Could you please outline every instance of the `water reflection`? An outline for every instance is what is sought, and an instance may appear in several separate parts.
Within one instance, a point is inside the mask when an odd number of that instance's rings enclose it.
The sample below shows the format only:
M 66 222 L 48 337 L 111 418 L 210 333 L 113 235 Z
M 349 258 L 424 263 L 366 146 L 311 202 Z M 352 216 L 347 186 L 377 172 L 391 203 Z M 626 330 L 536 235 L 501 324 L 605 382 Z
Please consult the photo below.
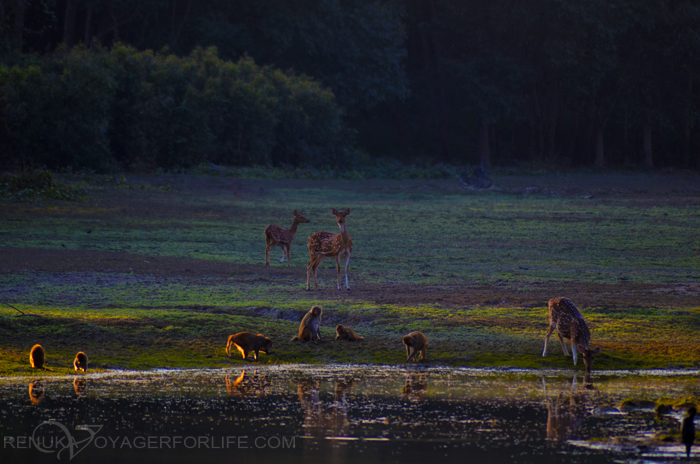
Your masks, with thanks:
M 616 462 L 661 454 L 677 460 L 686 454 L 679 440 L 667 444 L 653 439 L 657 433 L 680 430 L 680 413 L 657 418 L 652 408 L 622 412 L 616 407 L 629 397 L 652 401 L 698 393 L 697 377 L 686 375 L 595 374 L 595 378 L 570 375 L 572 371 L 554 372 L 355 366 L 292 366 L 259 366 L 254 370 L 202 370 L 96 374 L 37 379 L 30 382 L 28 403 L 26 379 L 0 378 L 0 434 L 5 437 L 30 436 L 39 424 L 49 419 L 60 422 L 77 440 L 88 436 L 81 425 L 98 425 L 103 447 L 89 446 L 73 462 L 119 463 L 141 458 L 147 452 L 149 462 L 171 463 L 221 459 L 228 463 L 234 454 L 237 462 L 273 462 L 277 464 L 317 462 L 377 464 L 442 462 L 449 463 L 478 462 Z M 208 446 L 144 449 L 133 446 L 134 440 L 152 437 L 189 437 Z M 3 462 L 56 462 L 55 455 L 5 446 L 2 451 Z M 248 447 L 221 445 L 232 437 L 245 438 Z M 277 446 L 282 438 L 295 445 L 289 449 Z M 113 448 L 121 439 L 131 443 L 131 447 Z M 255 440 L 260 438 L 268 447 L 255 448 Z
M 406 377 L 406 381 L 403 390 L 403 398 L 412 401 L 419 401 L 425 397 L 427 393 L 427 378 L 426 374 L 408 374 Z
M 355 380 L 340 380 L 335 381 L 334 396 L 332 401 L 321 400 L 321 387 L 320 382 L 313 380 L 304 380 L 297 382 L 297 395 L 305 414 L 303 428 L 308 435 L 318 437 L 343 437 L 347 435 L 348 419 L 348 413 L 347 394 L 355 384 Z
M 29 397 L 31 401 L 34 405 L 39 405 L 43 401 L 45 394 L 45 385 L 43 380 L 34 380 L 29 383 Z
M 547 393 L 547 388 L 546 379 L 542 379 L 544 394 L 546 398 L 547 413 L 546 434 L 550 445 L 553 443 L 560 444 L 575 435 L 582 425 L 591 403 L 590 398 L 592 394 L 595 394 L 596 390 L 590 378 L 590 374 L 586 374 L 584 378 L 584 382 L 582 387 L 577 387 L 577 375 L 573 376 L 570 387 L 565 391 L 561 391 L 555 399 L 551 398 Z
M 73 382 L 73 385 L 75 394 L 79 397 L 83 395 L 87 390 L 87 382 L 85 379 L 81 378 L 75 378 Z
M 226 375 L 225 380 L 227 392 L 229 396 L 242 397 L 240 398 L 251 396 L 261 397 L 264 396 L 266 387 L 270 384 L 265 375 L 258 375 L 257 369 L 252 375 L 247 375 L 244 369 L 239 376 L 234 380 L 231 375 Z

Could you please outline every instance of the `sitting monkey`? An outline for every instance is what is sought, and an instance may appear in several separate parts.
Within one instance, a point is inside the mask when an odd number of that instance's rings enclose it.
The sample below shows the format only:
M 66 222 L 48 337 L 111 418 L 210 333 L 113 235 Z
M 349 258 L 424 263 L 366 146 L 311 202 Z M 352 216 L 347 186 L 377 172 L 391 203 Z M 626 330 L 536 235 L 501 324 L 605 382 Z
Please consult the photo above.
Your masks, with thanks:
M 354 331 L 351 329 L 339 324 L 336 328 L 336 334 L 337 332 L 336 340 L 342 340 L 351 341 L 364 340 L 364 337 L 356 335 Z
M 320 306 L 313 306 L 309 312 L 304 316 L 300 324 L 298 335 L 294 337 L 291 341 L 295 341 L 299 340 L 304 341 L 313 341 L 317 340 L 321 341 L 320 328 L 322 309 Z

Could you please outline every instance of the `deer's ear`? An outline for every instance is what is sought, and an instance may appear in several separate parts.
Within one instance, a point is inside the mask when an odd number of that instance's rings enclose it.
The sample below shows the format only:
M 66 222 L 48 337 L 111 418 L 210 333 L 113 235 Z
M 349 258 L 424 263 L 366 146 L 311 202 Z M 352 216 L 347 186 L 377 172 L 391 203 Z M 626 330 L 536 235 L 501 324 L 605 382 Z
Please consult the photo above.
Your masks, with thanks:
M 593 354 L 598 354 L 601 350 L 601 348 L 600 347 L 596 347 L 596 348 L 591 350 Z
M 295 209 L 293 213 L 296 217 L 297 216 L 301 214 L 300 211 L 299 211 Z
M 350 208 L 349 208 L 345 211 L 344 215 L 345 213 L 346 216 L 350 214 Z
M 337 216 L 338 212 L 335 208 L 332 208 L 332 214 Z

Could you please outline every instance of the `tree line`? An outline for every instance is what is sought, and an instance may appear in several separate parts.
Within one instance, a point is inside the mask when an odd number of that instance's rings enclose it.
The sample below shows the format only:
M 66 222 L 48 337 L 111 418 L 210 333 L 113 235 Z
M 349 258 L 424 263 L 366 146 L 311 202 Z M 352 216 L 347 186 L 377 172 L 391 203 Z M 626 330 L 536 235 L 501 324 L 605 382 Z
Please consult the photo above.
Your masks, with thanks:
M 596 167 L 626 166 L 700 168 L 700 4 L 693 0 L 460 0 L 110 0 L 8 0 L 0 5 L 0 130 L 6 155 L 79 162 L 69 157 L 104 159 L 125 166 L 136 163 L 184 165 L 207 161 L 238 165 L 249 163 L 348 164 L 362 152 L 414 162 L 497 165 L 521 164 Z M 203 103 L 209 96 L 206 81 L 229 66 L 247 67 L 264 76 L 259 85 L 276 87 L 274 99 L 293 101 L 289 86 L 302 85 L 313 98 L 297 105 L 298 113 L 283 112 L 284 104 L 267 105 L 267 122 L 252 129 L 253 118 L 244 123 L 231 116 L 250 106 L 236 93 Z M 116 63 L 119 52 L 163 66 L 159 74 L 142 68 L 137 86 Z M 17 121 L 36 103 L 45 104 L 43 121 L 54 129 L 27 131 Z M 37 78 L 58 80 L 52 86 L 45 82 L 39 102 L 20 99 L 21 86 Z M 72 70 L 73 88 L 67 85 L 66 65 L 92 67 L 80 80 Z M 95 124 L 94 111 L 104 111 L 100 126 L 87 128 L 71 121 L 80 117 Z M 171 89 L 171 113 L 153 117 Z M 105 87 L 104 94 L 85 99 L 81 93 L 99 84 Z M 80 151 L 79 140 L 95 141 L 90 155 Z M 135 94 L 124 95 L 137 87 L 148 96 L 148 105 Z M 184 69 L 160 83 L 165 70 Z M 216 61 L 216 69 L 196 70 L 207 62 Z M 311 100 L 324 102 L 321 118 Z M 179 79 L 180 90 L 167 79 Z M 53 146 L 64 146 L 59 157 Z

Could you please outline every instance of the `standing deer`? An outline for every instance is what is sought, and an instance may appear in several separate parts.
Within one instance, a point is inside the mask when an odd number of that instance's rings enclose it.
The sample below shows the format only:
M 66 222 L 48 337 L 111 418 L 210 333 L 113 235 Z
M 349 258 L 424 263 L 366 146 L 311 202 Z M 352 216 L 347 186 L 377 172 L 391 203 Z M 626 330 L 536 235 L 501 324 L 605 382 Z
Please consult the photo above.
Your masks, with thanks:
M 580 312 L 568 298 L 554 298 L 549 301 L 549 327 L 546 336 L 542 356 L 546 357 L 548 340 L 555 327 L 564 352 L 568 356 L 569 354 L 564 342 L 564 338 L 570 339 L 573 357 L 573 364 L 577 365 L 577 351 L 580 350 L 582 354 L 587 373 L 591 371 L 595 355 L 600 352 L 600 348 L 591 349 L 589 345 L 590 341 L 590 332 L 584 319 Z
M 288 266 L 291 266 L 290 251 L 290 247 L 300 223 L 310 223 L 310 221 L 302 215 L 300 211 L 294 210 L 294 217 L 291 227 L 287 229 L 282 228 L 276 224 L 272 224 L 265 228 L 264 234 L 265 234 L 266 245 L 265 256 L 265 264 L 270 266 L 270 258 L 269 254 L 271 249 L 275 246 L 281 246 L 283 253 L 280 263 L 283 263 L 286 257 L 288 262 Z
M 312 272 L 316 288 L 318 289 L 317 277 L 316 273 L 317 269 L 324 259 L 331 257 L 335 257 L 337 272 L 337 289 L 341 291 L 340 276 L 340 259 L 345 259 L 345 279 L 346 289 L 350 291 L 348 280 L 348 268 L 353 246 L 352 238 L 347 229 L 345 221 L 346 216 L 350 214 L 350 208 L 343 212 L 339 212 L 334 207 L 331 212 L 336 216 L 336 220 L 341 234 L 336 234 L 323 231 L 317 232 L 313 234 L 308 238 L 307 243 L 310 255 L 310 259 L 307 265 L 307 285 L 306 289 L 310 291 L 310 275 Z

